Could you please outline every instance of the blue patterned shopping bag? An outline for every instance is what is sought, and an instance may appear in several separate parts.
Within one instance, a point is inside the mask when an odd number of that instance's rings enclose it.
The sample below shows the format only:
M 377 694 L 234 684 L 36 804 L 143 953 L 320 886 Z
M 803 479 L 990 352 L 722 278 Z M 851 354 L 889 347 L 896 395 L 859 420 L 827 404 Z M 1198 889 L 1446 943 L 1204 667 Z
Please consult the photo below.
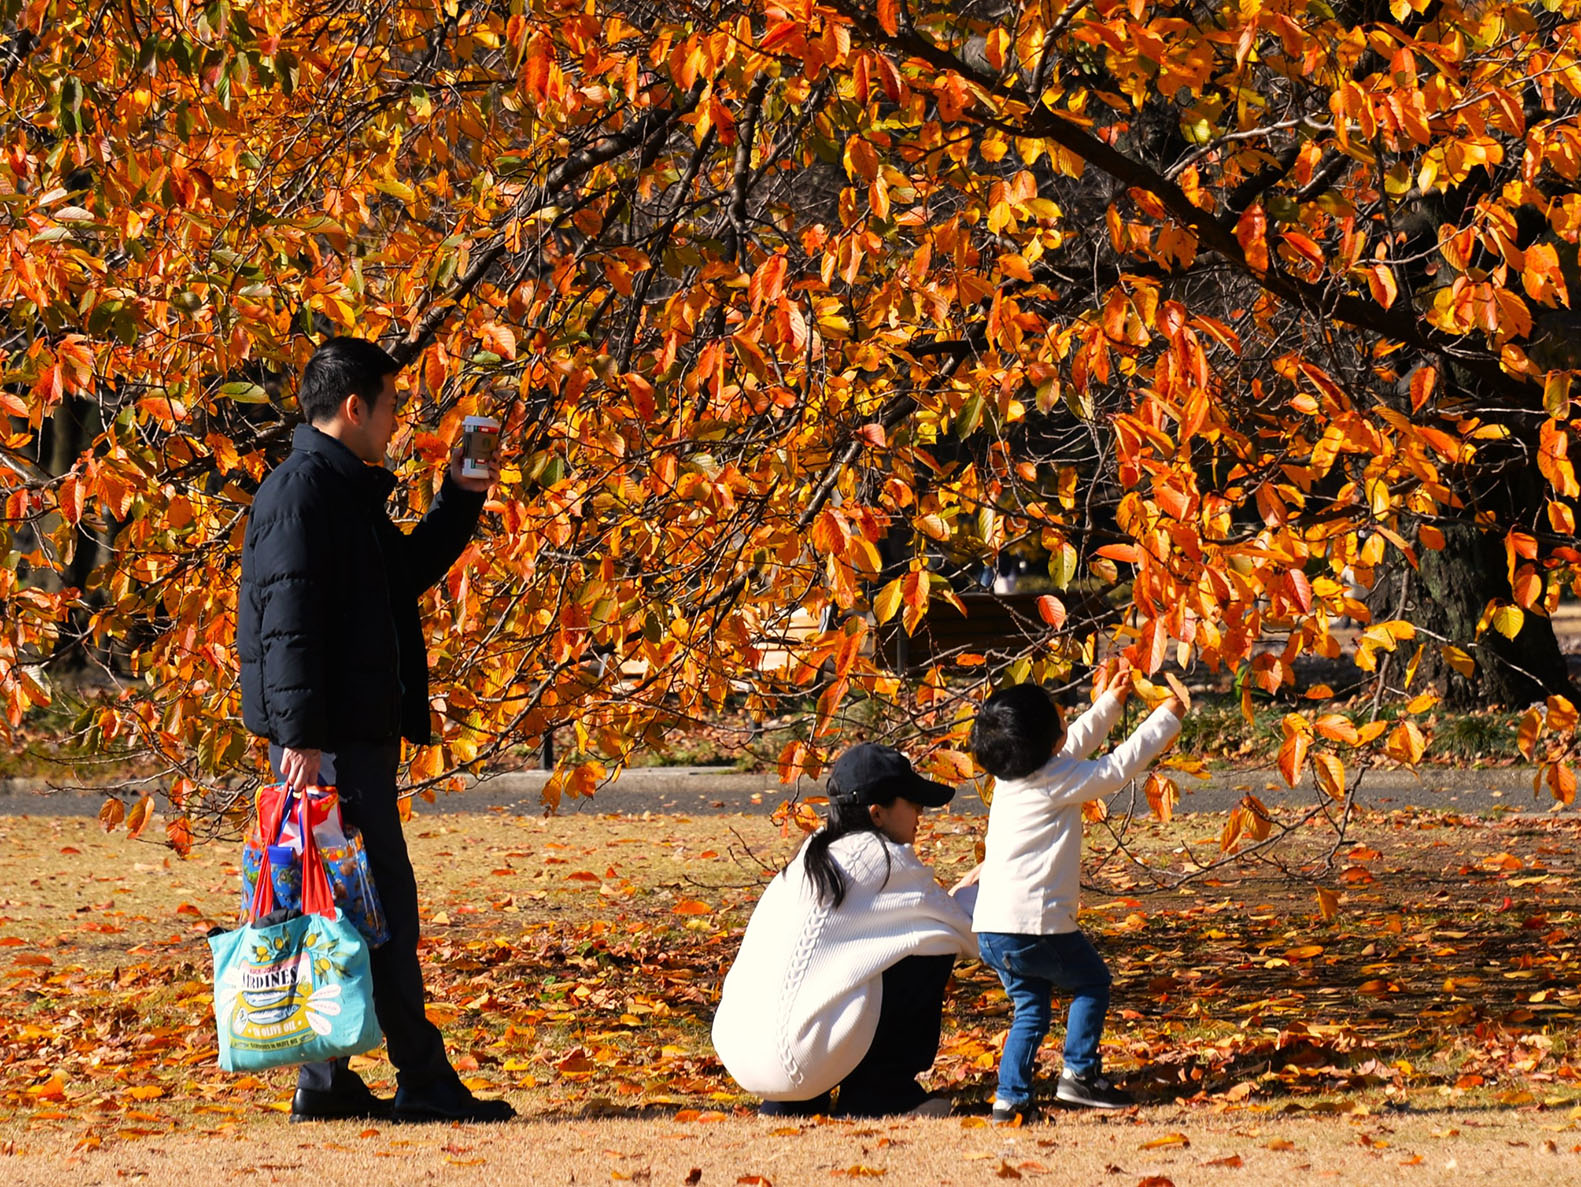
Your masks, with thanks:
M 221 1067 L 231 1071 L 248 1071 L 324 1060 L 366 1052 L 383 1040 L 374 1010 L 367 942 L 334 905 L 324 866 L 307 820 L 306 800 L 301 801 L 303 896 L 301 911 L 275 907 L 267 857 L 244 925 L 209 938 L 214 964 L 214 1000 Z

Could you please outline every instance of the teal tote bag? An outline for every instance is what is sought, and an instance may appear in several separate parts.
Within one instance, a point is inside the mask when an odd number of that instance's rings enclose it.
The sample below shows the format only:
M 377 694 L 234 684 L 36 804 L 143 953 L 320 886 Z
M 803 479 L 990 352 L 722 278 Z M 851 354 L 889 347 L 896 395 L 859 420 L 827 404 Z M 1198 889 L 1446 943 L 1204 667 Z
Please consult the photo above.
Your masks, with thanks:
M 241 927 L 209 938 L 214 964 L 214 1003 L 218 1032 L 220 1065 L 228 1071 L 250 1071 L 359 1054 L 378 1046 L 383 1038 L 374 1012 L 367 942 L 334 903 L 324 865 L 306 815 L 306 797 L 301 797 L 302 902 L 300 911 L 276 910 L 267 854 L 246 919 Z

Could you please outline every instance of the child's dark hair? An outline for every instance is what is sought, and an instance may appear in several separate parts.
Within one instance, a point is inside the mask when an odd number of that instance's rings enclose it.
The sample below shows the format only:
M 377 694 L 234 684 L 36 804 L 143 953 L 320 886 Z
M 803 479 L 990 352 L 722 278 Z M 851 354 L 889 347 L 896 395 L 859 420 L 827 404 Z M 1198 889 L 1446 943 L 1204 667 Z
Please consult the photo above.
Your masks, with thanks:
M 846 874 L 828 851 L 831 844 L 843 836 L 859 832 L 879 832 L 865 803 L 837 802 L 831 800 L 825 824 L 810 838 L 805 847 L 803 862 L 805 873 L 814 885 L 819 900 L 837 909 L 842 903 L 847 891 Z M 884 806 L 893 803 L 896 797 L 892 796 L 880 804 Z M 887 866 L 889 859 L 889 851 L 886 845 L 884 851 Z
M 996 778 L 1015 779 L 1029 775 L 1045 764 L 1062 744 L 1064 729 L 1058 708 L 1046 690 L 1036 684 L 1025 683 L 998 690 L 984 701 L 972 726 L 970 744 L 977 763 Z

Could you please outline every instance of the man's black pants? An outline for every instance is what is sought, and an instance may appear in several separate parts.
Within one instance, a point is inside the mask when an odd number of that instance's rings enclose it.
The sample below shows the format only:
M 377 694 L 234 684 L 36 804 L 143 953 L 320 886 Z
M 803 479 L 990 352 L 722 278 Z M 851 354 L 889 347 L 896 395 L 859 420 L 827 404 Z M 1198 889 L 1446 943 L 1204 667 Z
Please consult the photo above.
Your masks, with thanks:
M 905 957 L 882 974 L 882 1002 L 877 1028 L 870 1047 L 860 1063 L 838 1086 L 838 1113 L 845 1116 L 872 1117 L 902 1114 L 920 1105 L 928 1096 L 915 1077 L 931 1068 L 937 1054 L 942 1022 L 943 998 L 955 957 L 947 955 Z M 770 1115 L 809 1115 L 831 1113 L 832 1093 L 825 1093 L 808 1101 L 766 1101 L 759 1112 Z
M 398 813 L 396 779 L 400 755 L 400 742 L 345 747 L 322 754 L 319 783 L 337 788 L 345 826 L 361 830 L 372 876 L 390 932 L 390 939 L 370 952 L 375 1011 L 401 1088 L 418 1092 L 438 1082 L 457 1079 L 445 1053 L 441 1032 L 425 1016 L 423 979 L 417 951 L 420 933 L 417 887 Z M 297 1087 L 319 1091 L 349 1090 L 356 1087 L 346 1059 L 301 1065 Z M 278 778 L 282 750 L 272 744 L 269 757 Z

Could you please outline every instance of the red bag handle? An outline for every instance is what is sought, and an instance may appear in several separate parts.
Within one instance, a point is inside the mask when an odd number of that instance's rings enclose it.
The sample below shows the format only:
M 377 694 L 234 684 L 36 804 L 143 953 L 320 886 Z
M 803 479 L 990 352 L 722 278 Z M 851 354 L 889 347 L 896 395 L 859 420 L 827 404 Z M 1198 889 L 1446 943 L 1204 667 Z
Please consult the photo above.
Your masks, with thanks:
M 310 824 L 308 794 L 298 796 L 300 807 L 299 826 L 301 831 L 303 880 L 302 908 L 303 914 L 318 915 L 333 921 L 336 909 L 325 866 Z
M 273 837 L 276 843 L 283 830 L 286 809 L 293 797 L 297 799 L 299 829 L 302 840 L 303 892 L 302 910 L 304 914 L 317 914 L 333 920 L 335 908 L 326 870 L 310 824 L 309 809 L 310 789 L 298 796 L 287 785 L 284 796 L 267 800 L 260 795 L 259 812 L 259 838 Z M 271 842 L 265 840 L 261 846 L 262 858 L 249 915 L 252 922 L 273 911 L 275 906 L 269 850 Z
M 259 832 L 261 859 L 257 882 L 249 913 L 249 921 L 253 922 L 274 910 L 274 896 L 272 882 L 272 869 L 269 851 L 271 845 L 277 842 L 284 823 L 285 807 L 290 798 L 290 789 L 286 787 L 284 797 L 265 797 L 261 792 L 258 798 Z

